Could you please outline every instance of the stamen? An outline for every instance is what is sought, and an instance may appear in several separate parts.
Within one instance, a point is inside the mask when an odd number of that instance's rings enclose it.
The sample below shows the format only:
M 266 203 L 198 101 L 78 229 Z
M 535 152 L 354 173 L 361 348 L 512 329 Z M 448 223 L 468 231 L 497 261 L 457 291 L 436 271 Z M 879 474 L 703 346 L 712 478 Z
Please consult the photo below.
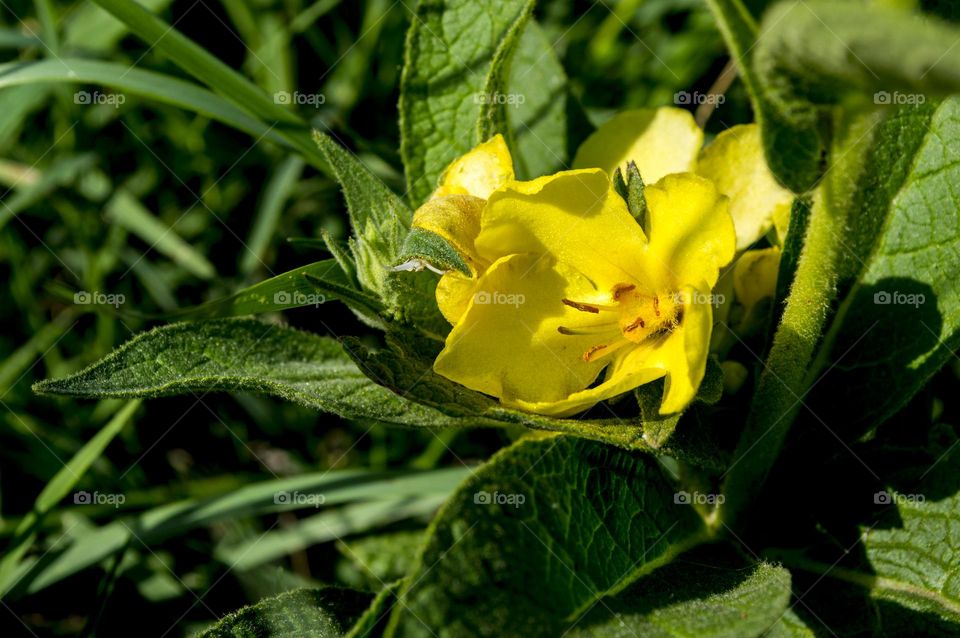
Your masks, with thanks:
M 565 306 L 569 306 L 583 312 L 588 312 L 594 314 L 599 314 L 601 310 L 616 310 L 618 306 L 608 306 L 603 304 L 591 303 L 584 303 L 581 301 L 575 301 L 571 299 L 561 299 L 561 300 Z
M 654 311 L 656 316 L 660 318 L 659 301 L 659 296 L 654 296 L 653 303 Z
M 593 346 L 582 354 L 583 361 L 588 363 L 612 353 L 631 342 L 622 338 L 610 344 L 600 344 Z
M 576 309 L 580 311 L 592 313 L 597 314 L 600 312 L 599 306 L 577 302 L 565 298 L 561 300 L 563 304 Z
M 607 322 L 585 327 L 574 329 L 559 325 L 557 329 L 560 334 L 575 336 L 594 335 L 606 333 L 615 334 L 617 322 Z
M 582 357 L 585 362 L 590 362 L 596 353 L 607 349 L 607 345 L 600 344 L 593 346 L 584 353 Z

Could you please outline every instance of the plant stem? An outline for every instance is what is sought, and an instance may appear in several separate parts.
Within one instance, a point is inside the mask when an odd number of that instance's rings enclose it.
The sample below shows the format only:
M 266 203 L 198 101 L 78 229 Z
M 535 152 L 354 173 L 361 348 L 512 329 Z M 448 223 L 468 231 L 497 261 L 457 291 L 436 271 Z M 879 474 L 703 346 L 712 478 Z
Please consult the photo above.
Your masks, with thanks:
M 726 498 L 721 510 L 722 521 L 733 526 L 745 507 L 760 489 L 780 451 L 800 406 L 809 381 L 808 372 L 836 292 L 836 275 L 844 221 L 843 217 L 832 213 L 826 201 L 830 198 L 821 189 L 815 198 L 803 248 L 784 312 L 763 371 L 760 376 L 745 428 L 738 443 L 733 462 L 726 474 L 723 491 Z

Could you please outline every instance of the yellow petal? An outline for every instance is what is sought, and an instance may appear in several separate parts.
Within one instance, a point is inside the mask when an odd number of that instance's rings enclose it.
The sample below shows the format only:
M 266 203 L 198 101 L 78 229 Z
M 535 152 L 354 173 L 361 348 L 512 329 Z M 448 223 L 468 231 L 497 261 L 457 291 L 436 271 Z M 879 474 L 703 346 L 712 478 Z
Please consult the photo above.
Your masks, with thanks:
M 474 242 L 480 228 L 480 217 L 485 203 L 483 199 L 469 195 L 445 195 L 443 196 L 434 196 L 417 209 L 412 220 L 413 226 L 435 233 L 444 239 L 455 249 L 474 272 L 486 265 L 477 255 Z
M 792 215 L 792 205 L 789 207 L 778 207 L 773 216 L 773 224 L 776 234 L 776 239 L 780 246 L 783 246 L 786 239 Z
M 567 417 L 584 411 L 602 401 L 622 394 L 664 376 L 665 371 L 657 368 L 636 368 L 615 376 L 591 388 L 576 392 L 561 400 L 535 402 L 531 401 L 515 400 L 502 402 L 507 406 L 533 413 L 556 417 Z
M 744 314 L 748 315 L 753 306 L 764 298 L 771 297 L 775 294 L 780 262 L 781 252 L 777 246 L 765 249 L 746 251 L 736 262 L 733 273 L 734 287 L 737 299 L 745 308 Z
M 693 303 L 686 306 L 681 326 L 669 335 L 648 345 L 634 346 L 615 359 L 607 370 L 603 382 L 591 388 L 572 393 L 565 398 L 553 401 L 527 401 L 521 400 L 503 401 L 507 405 L 531 412 L 560 417 L 573 415 L 603 401 L 665 376 L 664 396 L 660 410 L 661 415 L 680 412 L 694 399 L 705 372 L 712 321 L 712 309 L 710 303 Z M 683 291 L 688 299 L 709 299 L 709 291 L 690 287 Z
M 735 233 L 726 198 L 722 197 L 710 181 L 695 175 L 686 173 L 670 175 L 645 189 L 648 211 L 649 226 L 648 273 L 662 273 L 669 281 L 656 281 L 657 288 L 677 290 L 686 285 L 695 285 L 708 290 L 716 284 L 720 267 L 725 265 L 733 258 L 735 251 Z
M 526 182 L 512 182 L 491 195 L 482 217 L 480 233 L 475 243 L 479 255 L 488 262 L 513 253 L 550 254 L 558 261 L 575 267 L 588 274 L 602 292 L 608 293 L 615 283 L 642 278 L 642 255 L 646 242 L 642 229 L 629 213 L 623 200 L 613 189 L 608 175 L 596 169 L 563 172 Z
M 597 315 L 578 311 L 561 303 L 564 298 L 581 296 L 592 289 L 590 282 L 577 272 L 544 256 L 528 254 L 514 254 L 495 262 L 480 279 L 476 292 L 463 315 L 447 337 L 444 349 L 434 363 L 434 370 L 439 374 L 471 389 L 501 398 L 506 403 L 518 400 L 535 402 L 560 400 L 586 387 L 595 380 L 605 363 L 601 361 L 585 362 L 582 355 L 603 336 L 576 336 L 560 334 L 559 326 L 580 329 L 604 320 Z M 611 334 L 620 334 L 614 322 L 610 327 Z
M 446 272 L 440 279 L 436 289 L 436 299 L 440 310 L 444 317 L 452 324 L 456 323 L 467 309 L 476 291 L 479 279 L 475 276 L 469 278 L 457 270 Z
M 494 190 L 514 179 L 514 170 L 510 152 L 502 135 L 498 134 L 451 163 L 445 170 L 439 186 L 435 192 L 434 197 L 453 194 L 474 196 L 486 200 Z
M 718 135 L 713 142 L 703 149 L 698 162 L 697 173 L 715 182 L 719 191 L 730 199 L 730 212 L 734 220 L 737 236 L 737 250 L 743 250 L 761 237 L 772 227 L 775 217 L 788 216 L 794 195 L 777 182 L 766 163 L 758 125 L 752 124 L 731 127 Z
M 667 340 L 653 358 L 667 371 L 663 400 L 660 409 L 660 414 L 671 414 L 681 412 L 695 397 L 705 372 L 712 326 L 712 304 L 706 300 L 685 305 L 681 329 L 675 332 L 672 339 Z M 687 288 L 686 293 L 694 292 L 694 298 L 702 300 L 709 299 L 709 290 Z
M 629 159 L 635 161 L 645 183 L 650 184 L 659 180 L 667 174 L 694 170 L 698 153 L 703 143 L 703 133 L 689 112 L 678 108 L 664 107 L 656 109 L 639 109 L 620 112 L 594 132 L 579 148 L 573 164 L 574 168 L 599 168 L 611 175 L 618 166 L 623 172 Z

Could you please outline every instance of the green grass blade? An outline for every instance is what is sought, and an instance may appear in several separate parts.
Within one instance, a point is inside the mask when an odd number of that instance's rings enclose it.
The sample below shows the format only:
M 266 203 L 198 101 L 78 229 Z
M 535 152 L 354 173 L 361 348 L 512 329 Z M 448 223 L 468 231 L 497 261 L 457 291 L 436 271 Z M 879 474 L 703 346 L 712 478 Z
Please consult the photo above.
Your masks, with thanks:
M 242 275 L 249 275 L 262 263 L 277 227 L 284 204 L 289 197 L 302 173 L 304 164 L 299 158 L 289 157 L 280 164 L 266 186 L 263 197 L 258 208 L 252 230 L 246 243 L 247 249 L 241 258 L 240 271 Z
M 15 594 L 35 593 L 69 576 L 98 563 L 124 547 L 136 535 L 137 542 L 151 545 L 193 529 L 217 522 L 312 506 L 296 499 L 295 494 L 323 494 L 324 505 L 334 505 L 360 501 L 393 501 L 413 497 L 442 497 L 452 492 L 471 470 L 465 467 L 402 474 L 374 473 L 364 470 L 325 471 L 248 485 L 205 500 L 185 500 L 148 511 L 131 519 L 113 522 L 83 536 L 63 551 L 24 568 Z
M 180 237 L 173 228 L 166 225 L 158 219 L 133 196 L 124 190 L 119 190 L 107 204 L 105 208 L 106 218 L 141 238 L 149 247 L 168 257 L 189 272 L 202 279 L 212 279 L 216 274 L 216 269 L 205 256 Z
M 221 122 L 251 135 L 258 139 L 262 138 L 292 146 L 266 124 L 219 96 L 193 83 L 159 73 L 133 68 L 124 64 L 72 58 L 64 58 L 25 63 L 12 63 L 0 64 L 0 89 L 18 85 L 41 84 L 57 84 L 66 82 L 101 85 L 121 92 L 144 97 L 191 111 Z
M 103 453 L 106 447 L 131 419 L 141 401 L 138 399 L 127 402 L 105 426 L 88 442 L 75 455 L 48 483 L 37 498 L 32 511 L 21 521 L 14 539 L 0 562 L 0 596 L 5 596 L 11 588 L 17 584 L 18 567 L 21 559 L 33 542 L 36 528 L 43 516 L 63 500 L 76 485 L 90 467 Z

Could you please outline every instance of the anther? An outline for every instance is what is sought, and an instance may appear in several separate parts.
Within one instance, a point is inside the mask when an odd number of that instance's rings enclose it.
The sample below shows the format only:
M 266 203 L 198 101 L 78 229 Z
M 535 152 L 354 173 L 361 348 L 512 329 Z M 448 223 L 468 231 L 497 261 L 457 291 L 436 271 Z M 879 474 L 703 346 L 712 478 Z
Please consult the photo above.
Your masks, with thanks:
M 596 314 L 600 313 L 600 308 L 598 306 L 577 302 L 565 298 L 561 300 L 563 304 L 576 309 L 580 311 Z
M 628 325 L 624 328 L 624 332 L 631 332 L 639 328 L 645 328 L 645 323 L 643 319 L 638 317 L 635 321 Z

